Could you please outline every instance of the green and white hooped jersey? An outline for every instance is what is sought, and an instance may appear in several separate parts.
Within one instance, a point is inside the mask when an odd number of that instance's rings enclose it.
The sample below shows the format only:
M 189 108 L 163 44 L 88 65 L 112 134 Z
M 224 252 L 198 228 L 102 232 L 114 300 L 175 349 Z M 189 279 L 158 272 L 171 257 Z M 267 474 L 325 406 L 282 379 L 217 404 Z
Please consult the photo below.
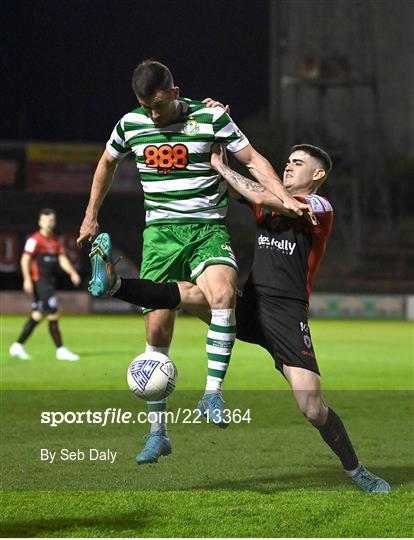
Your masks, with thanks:
M 137 108 L 125 115 L 116 125 L 106 146 L 107 151 L 114 157 L 119 159 L 133 151 L 144 193 L 147 224 L 176 223 L 222 222 L 225 218 L 228 204 L 228 192 L 226 183 L 210 165 L 211 146 L 215 143 L 223 143 L 230 152 L 237 152 L 249 144 L 248 140 L 225 111 L 220 107 L 208 108 L 203 103 L 181 98 L 182 113 L 175 123 L 162 128 L 156 127 L 142 107 Z

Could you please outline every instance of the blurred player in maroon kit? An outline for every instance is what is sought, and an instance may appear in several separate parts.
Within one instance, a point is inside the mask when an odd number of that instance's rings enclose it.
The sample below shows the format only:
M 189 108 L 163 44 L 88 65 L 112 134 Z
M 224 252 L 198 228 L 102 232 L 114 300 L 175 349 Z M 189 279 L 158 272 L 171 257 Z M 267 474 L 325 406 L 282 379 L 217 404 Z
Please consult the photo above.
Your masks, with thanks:
M 62 339 L 58 324 L 59 317 L 55 286 L 56 276 L 59 267 L 68 274 L 74 286 L 79 286 L 81 280 L 79 275 L 68 258 L 65 254 L 58 238 L 54 233 L 56 222 L 56 212 L 51 209 L 44 209 L 39 212 L 39 230 L 33 234 L 27 239 L 21 259 L 21 268 L 23 276 L 23 288 L 25 292 L 34 296 L 31 315 L 16 342 L 11 345 L 9 352 L 11 356 L 24 360 L 28 360 L 32 357 L 27 353 L 23 345 L 38 324 L 46 316 L 48 320 L 50 333 L 56 348 L 56 359 L 61 360 L 74 361 L 79 360 L 79 356 L 75 354 L 63 345 Z

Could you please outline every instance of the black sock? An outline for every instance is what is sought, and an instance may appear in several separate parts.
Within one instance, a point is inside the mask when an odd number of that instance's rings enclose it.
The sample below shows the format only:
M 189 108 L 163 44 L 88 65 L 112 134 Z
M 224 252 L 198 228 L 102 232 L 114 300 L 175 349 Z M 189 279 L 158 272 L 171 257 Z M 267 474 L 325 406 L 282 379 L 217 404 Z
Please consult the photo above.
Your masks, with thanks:
M 358 467 L 359 462 L 351 442 L 344 425 L 340 418 L 332 409 L 328 408 L 328 415 L 326 423 L 321 427 L 315 426 L 319 431 L 323 439 L 338 457 L 340 460 L 345 470 L 351 471 Z
M 121 278 L 121 283 L 120 287 L 112 296 L 138 306 L 155 309 L 175 309 L 180 303 L 181 299 L 179 289 L 177 283 L 157 283 L 150 280 L 142 279 L 129 279 Z
M 18 343 L 23 344 L 28 338 L 34 329 L 40 321 L 36 321 L 32 318 L 30 317 L 26 323 L 22 331 L 22 332 L 17 341 Z
M 50 320 L 49 323 L 49 330 L 53 340 L 57 348 L 61 347 L 63 343 L 62 344 L 62 339 L 57 320 Z

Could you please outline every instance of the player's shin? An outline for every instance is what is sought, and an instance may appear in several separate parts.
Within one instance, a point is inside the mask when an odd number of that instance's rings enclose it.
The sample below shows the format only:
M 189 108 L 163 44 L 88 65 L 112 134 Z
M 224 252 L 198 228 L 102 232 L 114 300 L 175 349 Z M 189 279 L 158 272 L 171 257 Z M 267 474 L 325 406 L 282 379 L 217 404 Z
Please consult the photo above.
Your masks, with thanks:
M 160 433 L 165 436 L 168 437 L 167 427 L 165 419 L 165 413 L 167 409 L 167 399 L 156 401 L 147 401 L 147 418 L 150 425 L 150 433 Z M 169 347 L 161 347 L 153 346 L 147 343 L 146 346 L 145 352 L 159 352 L 163 354 L 168 355 L 169 351 Z
M 54 343 L 56 347 L 57 348 L 62 347 L 63 343 L 62 344 L 62 339 L 58 323 L 58 320 L 49 320 L 49 331 Z
M 148 420 L 150 424 L 150 433 L 160 433 L 165 436 L 168 436 L 167 427 L 165 420 L 165 415 L 167 408 L 167 399 L 155 402 L 147 402 Z
M 358 468 L 359 461 L 345 427 L 341 419 L 333 410 L 329 408 L 327 420 L 323 426 L 315 426 L 319 431 L 323 439 L 338 457 L 346 471 L 352 471 Z
M 178 285 L 175 283 L 156 283 L 150 280 L 142 279 L 134 279 L 118 278 L 117 284 L 117 289 L 112 294 L 112 296 L 132 304 L 154 309 L 173 309 L 179 306 L 181 300 Z
M 40 321 L 34 320 L 31 316 L 26 323 L 17 341 L 18 343 L 22 344 L 26 341 Z
M 206 388 L 206 394 L 211 393 L 220 393 L 222 384 L 227 371 L 236 334 L 235 308 L 230 309 L 211 309 L 211 322 L 209 328 L 206 347 L 208 360 L 208 372 Z

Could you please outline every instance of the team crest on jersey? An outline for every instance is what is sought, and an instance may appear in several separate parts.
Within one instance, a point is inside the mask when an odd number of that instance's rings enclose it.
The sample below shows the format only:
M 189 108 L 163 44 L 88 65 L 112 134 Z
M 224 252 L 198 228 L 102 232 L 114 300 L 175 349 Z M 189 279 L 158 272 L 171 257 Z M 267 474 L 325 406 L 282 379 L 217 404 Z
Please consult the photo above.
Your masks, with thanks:
M 185 134 L 190 136 L 194 135 L 198 133 L 200 129 L 200 127 L 198 123 L 193 117 L 189 117 L 187 121 L 184 126 L 183 130 Z

